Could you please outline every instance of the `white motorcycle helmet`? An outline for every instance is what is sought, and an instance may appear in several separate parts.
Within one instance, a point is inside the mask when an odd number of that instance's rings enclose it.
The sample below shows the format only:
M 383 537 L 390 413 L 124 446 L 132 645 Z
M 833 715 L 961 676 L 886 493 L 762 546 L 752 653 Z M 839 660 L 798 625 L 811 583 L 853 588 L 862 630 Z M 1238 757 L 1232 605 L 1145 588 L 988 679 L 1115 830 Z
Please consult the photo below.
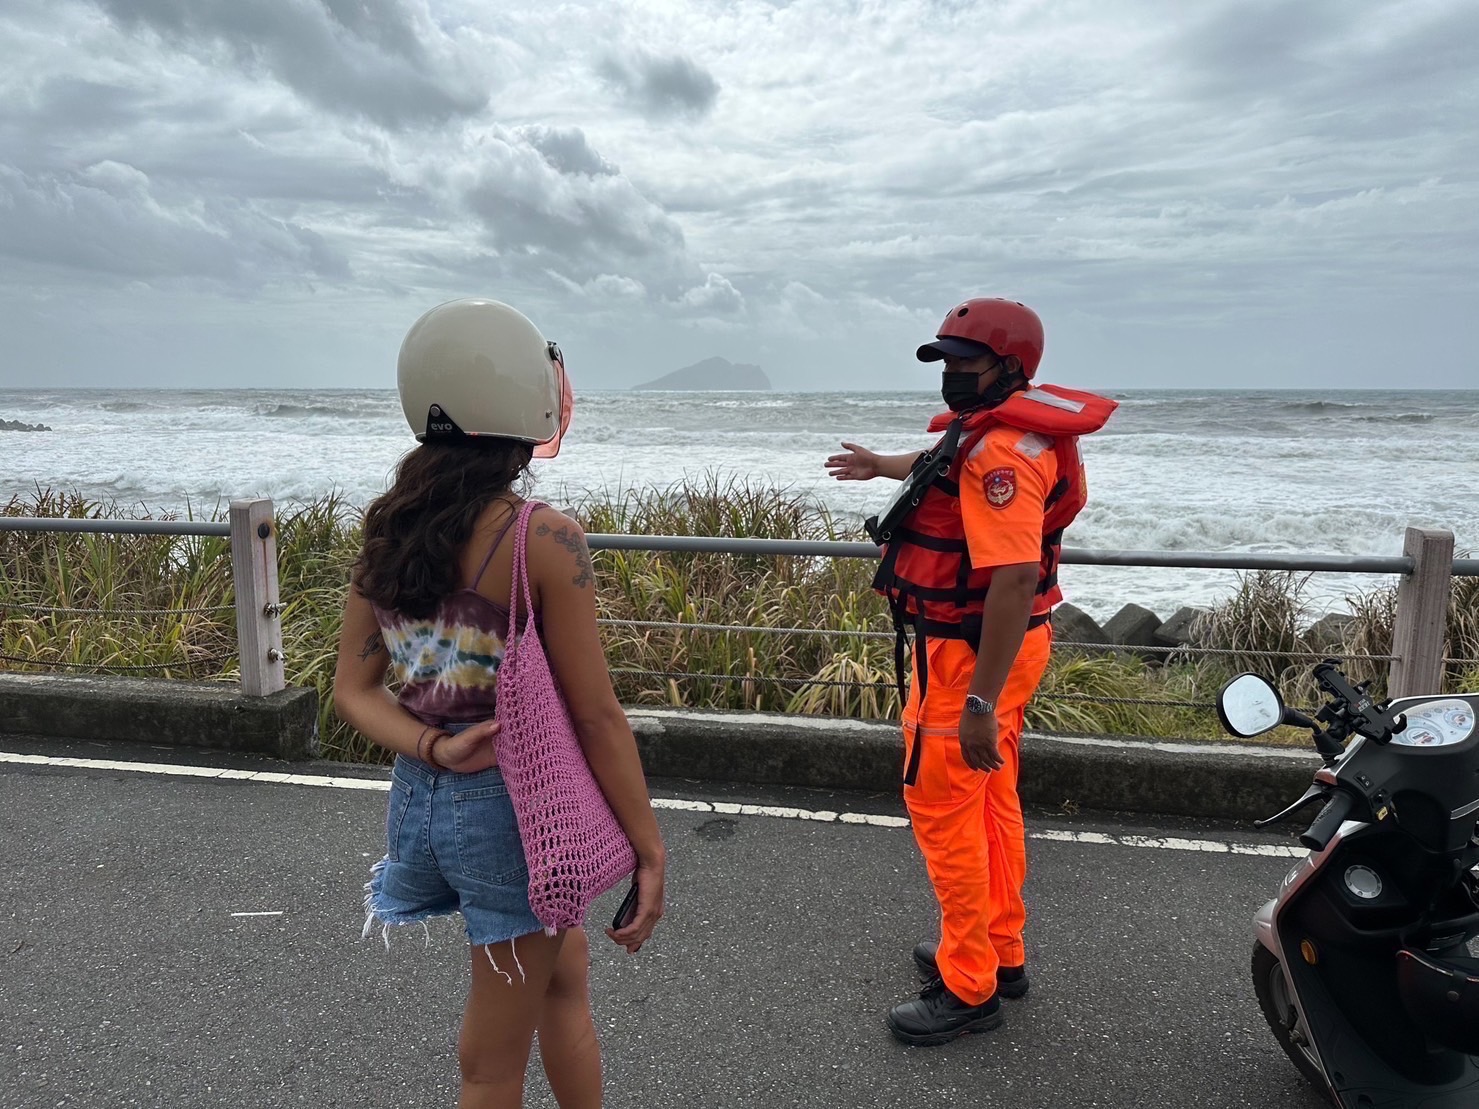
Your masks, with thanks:
M 409 329 L 400 350 L 396 375 L 402 410 L 418 442 L 465 442 L 482 437 L 506 438 L 535 445 L 534 457 L 551 458 L 558 453 L 561 437 L 570 424 L 573 397 L 559 348 L 544 338 L 531 321 L 509 305 L 491 299 L 469 298 L 450 301 L 429 310 Z

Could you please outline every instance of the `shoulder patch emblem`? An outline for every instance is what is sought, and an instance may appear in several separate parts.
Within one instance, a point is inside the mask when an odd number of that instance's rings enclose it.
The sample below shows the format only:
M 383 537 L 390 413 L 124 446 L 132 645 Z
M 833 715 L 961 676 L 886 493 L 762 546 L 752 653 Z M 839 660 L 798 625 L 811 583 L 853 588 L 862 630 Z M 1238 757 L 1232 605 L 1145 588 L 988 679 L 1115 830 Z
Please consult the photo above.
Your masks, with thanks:
M 993 508 L 1003 509 L 1012 503 L 1016 495 L 1017 485 L 1015 469 L 1011 467 L 1002 467 L 991 471 L 984 477 L 984 489 L 986 500 Z

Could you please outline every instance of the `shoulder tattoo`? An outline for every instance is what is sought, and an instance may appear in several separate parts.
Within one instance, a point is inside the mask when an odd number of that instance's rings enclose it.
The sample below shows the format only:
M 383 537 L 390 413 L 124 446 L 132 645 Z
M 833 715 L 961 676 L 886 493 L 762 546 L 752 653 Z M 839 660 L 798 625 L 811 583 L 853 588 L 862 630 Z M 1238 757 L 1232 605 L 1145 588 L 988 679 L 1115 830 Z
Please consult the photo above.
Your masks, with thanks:
M 568 526 L 561 526 L 557 531 L 546 524 L 539 524 L 535 533 L 541 536 L 552 535 L 554 541 L 564 547 L 574 556 L 576 572 L 571 582 L 578 587 L 584 588 L 591 584 L 593 576 L 589 552 L 582 533 Z
M 381 631 L 377 630 L 366 639 L 359 656 L 361 661 L 367 661 L 376 655 L 384 652 L 384 643 Z

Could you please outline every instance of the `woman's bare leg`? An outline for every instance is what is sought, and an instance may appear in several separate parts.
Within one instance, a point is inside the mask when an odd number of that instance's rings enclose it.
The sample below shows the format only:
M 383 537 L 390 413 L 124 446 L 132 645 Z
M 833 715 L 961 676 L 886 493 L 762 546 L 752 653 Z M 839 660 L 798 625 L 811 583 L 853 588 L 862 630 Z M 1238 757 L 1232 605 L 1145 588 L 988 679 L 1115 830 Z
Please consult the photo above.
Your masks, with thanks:
M 518 1109 L 522 1106 L 525 1072 L 535 1030 L 540 1023 L 551 979 L 566 933 L 551 938 L 539 931 L 506 943 L 470 947 L 472 982 L 466 1003 L 459 1042 L 459 1062 L 462 1079 L 459 1109 Z
M 599 1043 L 591 1012 L 588 981 L 589 951 L 587 938 L 582 928 L 569 930 L 555 963 L 538 1026 L 538 1038 L 541 1061 L 551 1088 L 561 1109 L 599 1109 L 602 1103 L 602 1075 Z

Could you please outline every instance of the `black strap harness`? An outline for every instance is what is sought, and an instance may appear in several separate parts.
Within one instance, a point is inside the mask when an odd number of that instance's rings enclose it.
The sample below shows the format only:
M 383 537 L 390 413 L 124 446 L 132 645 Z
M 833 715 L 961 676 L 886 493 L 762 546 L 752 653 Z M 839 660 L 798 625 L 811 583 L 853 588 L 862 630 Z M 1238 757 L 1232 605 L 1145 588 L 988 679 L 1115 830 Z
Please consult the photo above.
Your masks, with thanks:
M 927 620 L 921 611 L 909 612 L 910 597 L 918 610 L 927 602 L 952 604 L 963 610 L 984 601 L 987 589 L 970 585 L 971 566 L 966 539 L 927 535 L 906 526 L 906 521 L 931 489 L 958 501 L 960 485 L 948 476 L 958 450 L 965 417 L 953 419 L 939 445 L 919 455 L 902 487 L 881 514 L 865 521 L 865 529 L 874 542 L 887 547 L 872 586 L 887 598 L 896 634 L 894 655 L 896 679 L 902 704 L 907 695 L 906 658 L 910 650 L 909 633 L 912 629 L 921 707 L 927 694 L 928 676 L 927 638 L 962 639 L 978 652 L 983 626 L 981 613 L 964 612 L 960 621 Z M 905 545 L 959 556 L 955 584 L 945 587 L 928 587 L 899 579 L 895 571 L 899 553 Z M 1058 529 L 1042 538 L 1043 563 L 1047 570 L 1036 585 L 1035 594 L 1044 596 L 1057 585 L 1057 552 L 1063 529 Z M 917 778 L 922 747 L 916 735 L 905 772 L 904 785 L 913 785 Z M 1061 476 L 1045 499 L 1044 510 L 1049 510 L 1070 490 L 1070 481 Z M 1051 613 L 1032 614 L 1026 627 L 1029 631 L 1049 622 Z
M 893 539 L 901 524 L 917 507 L 932 486 L 951 496 L 959 497 L 958 485 L 948 475 L 958 450 L 965 419 L 963 414 L 952 420 L 940 442 L 932 449 L 921 453 L 915 460 L 900 489 L 880 514 L 868 518 L 864 524 L 865 531 L 876 544 L 883 546 Z

